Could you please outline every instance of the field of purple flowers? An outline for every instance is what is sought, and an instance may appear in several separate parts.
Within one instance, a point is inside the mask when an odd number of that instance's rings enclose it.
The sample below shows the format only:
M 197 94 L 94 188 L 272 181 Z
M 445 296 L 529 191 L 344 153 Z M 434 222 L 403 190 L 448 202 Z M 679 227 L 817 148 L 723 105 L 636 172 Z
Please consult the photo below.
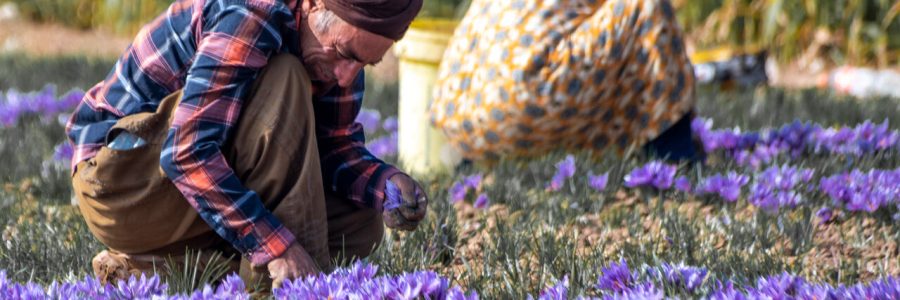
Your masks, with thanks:
M 727 92 L 700 89 L 697 118 L 691 126 L 708 157 L 700 164 L 675 164 L 642 155 L 624 160 L 585 153 L 552 153 L 528 160 L 508 160 L 491 167 L 465 166 L 449 174 L 439 174 L 423 180 L 433 201 L 427 220 L 414 233 L 390 232 L 373 257 L 327 274 L 291 281 L 269 295 L 281 299 L 329 298 L 334 299 L 529 299 L 652 299 L 675 298 L 738 299 L 900 299 L 900 200 L 900 106 L 896 99 L 845 99 L 820 91 L 787 91 L 771 89 Z M 71 150 L 63 142 L 62 123 L 81 93 L 79 89 L 32 88 L 30 93 L 6 88 L 0 95 L 0 199 L 0 299 L 130 299 L 134 298 L 237 299 L 259 296 L 258 291 L 229 273 L 197 274 L 186 268 L 135 279 L 106 286 L 89 277 L 89 259 L 102 248 L 90 235 L 71 202 L 66 160 Z M 387 100 L 395 91 L 376 93 L 358 119 L 366 130 L 372 152 L 394 162 L 397 150 L 395 107 Z

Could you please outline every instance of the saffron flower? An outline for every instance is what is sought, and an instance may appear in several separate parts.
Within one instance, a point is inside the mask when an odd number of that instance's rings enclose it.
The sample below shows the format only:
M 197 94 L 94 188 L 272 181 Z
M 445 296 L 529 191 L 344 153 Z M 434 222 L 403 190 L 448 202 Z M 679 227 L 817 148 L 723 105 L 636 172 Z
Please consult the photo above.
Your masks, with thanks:
M 355 121 L 361 125 L 366 133 L 374 133 L 378 128 L 380 124 L 381 120 L 381 115 L 379 111 L 370 109 L 361 109 L 358 114 Z
M 817 211 L 816 215 L 819 219 L 818 225 L 819 224 L 820 225 L 828 223 L 832 221 L 834 217 L 834 213 L 832 209 L 827 207 L 823 207 Z
M 490 201 L 486 194 L 481 193 L 476 199 L 474 203 L 474 207 L 480 209 L 486 209 L 489 205 Z
M 673 264 L 663 263 L 659 268 L 648 268 L 648 273 L 660 280 L 676 286 L 689 292 L 692 292 L 702 285 L 708 274 L 707 269 L 684 265 L 683 263 Z
M 478 173 L 473 175 L 467 176 L 452 185 L 448 192 L 450 196 L 450 202 L 454 204 L 463 201 L 468 193 L 469 189 L 475 190 L 477 191 L 481 185 L 483 178 L 482 174 Z
M 373 155 L 377 157 L 381 157 L 394 156 L 398 154 L 398 133 L 392 133 L 392 134 L 385 136 L 380 137 L 373 140 L 367 144 L 367 148 Z
M 477 299 L 477 294 L 473 293 L 466 295 L 456 287 L 451 288 L 448 280 L 431 271 L 421 271 L 393 276 L 384 276 L 376 277 L 377 267 L 361 262 L 357 262 L 353 266 L 336 270 L 330 274 L 320 274 L 286 281 L 281 288 L 273 289 L 273 296 L 277 299 L 437 299 Z
M 594 175 L 592 172 L 588 174 L 589 186 L 596 191 L 600 192 L 606 189 L 608 183 L 609 173 L 604 173 L 600 175 Z
M 603 300 L 660 300 L 665 299 L 663 290 L 659 289 L 651 282 L 647 282 L 640 284 L 638 284 L 633 287 L 626 289 L 621 292 L 603 297 Z
M 402 197 L 400 188 L 390 180 L 386 180 L 385 189 L 385 200 L 383 206 L 383 210 L 392 210 L 400 207 L 402 201 Z
M 72 144 L 67 141 L 57 145 L 54 149 L 53 160 L 58 162 L 62 162 L 67 163 L 71 160 L 74 153 L 74 148 L 73 150 Z
M 0 91 L 0 127 L 5 127 L 14 126 L 23 115 L 39 115 L 45 120 L 54 120 L 62 113 L 71 111 L 81 100 L 84 96 L 84 92 L 79 90 L 73 90 L 58 98 L 55 96 L 57 91 L 55 86 L 51 84 L 44 87 L 41 91 L 28 93 L 23 93 L 13 89 L 9 90 L 4 94 Z
M 731 170 L 727 175 L 716 174 L 705 179 L 698 185 L 697 192 L 699 194 L 716 194 L 730 202 L 735 202 L 740 196 L 741 192 L 741 188 L 749 182 L 749 176 L 741 175 Z
M 479 185 L 480 186 L 483 179 L 483 175 L 479 173 L 480 174 L 476 174 L 466 177 L 463 181 L 466 187 L 473 189 L 478 189 Z
M 600 277 L 598 279 L 597 288 L 614 292 L 622 292 L 633 287 L 636 281 L 637 275 L 630 270 L 624 259 L 617 263 L 613 262 L 607 267 L 602 268 Z
M 569 280 L 567 275 L 560 280 L 559 280 L 553 285 L 542 291 L 541 292 L 538 298 L 540 300 L 563 300 L 568 299 Z M 533 299 L 530 295 L 528 299 Z
M 877 125 L 869 121 L 850 127 L 829 128 L 816 124 L 795 121 L 779 128 L 765 129 L 759 132 L 741 132 L 740 128 L 728 129 L 712 129 L 712 120 L 697 118 L 692 121 L 692 131 L 701 141 L 706 152 L 722 151 L 725 155 L 734 158 L 739 165 L 759 168 L 781 154 L 787 154 L 795 158 L 806 153 L 836 154 L 858 156 L 897 148 L 900 144 L 900 132 L 890 129 L 888 119 Z
M 569 178 L 573 177 L 576 171 L 575 160 L 572 155 L 567 155 L 565 159 L 557 163 L 556 166 L 557 170 L 547 188 L 550 191 L 556 191 L 560 190 L 565 183 Z
M 382 127 L 386 132 L 391 133 L 397 132 L 399 128 L 398 121 L 399 120 L 395 117 L 392 116 L 385 119 L 382 124 Z
M 458 182 L 453 184 L 449 190 L 450 200 L 452 204 L 458 203 L 464 200 L 468 191 L 468 187 L 462 182 Z
M 676 166 L 657 161 L 652 161 L 641 167 L 634 170 L 623 178 L 627 187 L 633 188 L 643 186 L 653 187 L 660 190 L 664 190 L 669 188 L 672 186 L 677 169 Z
M 776 166 L 769 167 L 762 173 L 757 175 L 751 189 L 750 195 L 747 200 L 752 204 L 770 213 L 774 213 L 783 207 L 794 208 L 801 203 L 805 201 L 803 196 L 800 191 L 800 188 L 811 181 L 813 176 L 813 171 L 809 169 L 800 169 L 788 165 L 784 165 L 780 167 Z
M 890 170 L 873 169 L 865 172 L 858 170 L 854 170 L 848 173 L 839 174 L 821 179 L 819 186 L 820 190 L 830 196 L 835 203 L 843 205 L 849 211 L 860 211 L 873 212 L 881 208 L 900 203 L 900 169 Z
M 691 193 L 692 191 L 692 185 L 690 181 L 687 177 L 683 176 L 679 176 L 681 177 L 676 178 L 674 184 L 675 189 L 682 192 L 687 193 Z

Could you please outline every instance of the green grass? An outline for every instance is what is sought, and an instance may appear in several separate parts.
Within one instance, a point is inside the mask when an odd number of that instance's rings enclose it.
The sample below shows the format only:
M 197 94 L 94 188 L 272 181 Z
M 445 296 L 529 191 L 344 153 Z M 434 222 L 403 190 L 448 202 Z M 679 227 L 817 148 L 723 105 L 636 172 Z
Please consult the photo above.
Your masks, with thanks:
M 590 295 L 600 268 L 623 257 L 633 266 L 656 265 L 662 262 L 681 262 L 710 268 L 711 274 L 700 294 L 707 292 L 714 280 L 730 278 L 739 282 L 785 271 L 804 275 L 812 280 L 833 283 L 853 283 L 888 274 L 898 275 L 899 253 L 888 245 L 900 239 L 900 233 L 888 214 L 848 214 L 829 226 L 814 226 L 812 217 L 817 208 L 830 202 L 823 194 L 809 192 L 809 205 L 772 215 L 757 212 L 743 200 L 731 205 L 715 198 L 691 198 L 677 192 L 658 193 L 620 189 L 624 174 L 648 159 L 641 156 L 625 160 L 608 157 L 591 157 L 586 153 L 576 153 L 578 173 L 560 192 L 551 193 L 543 190 L 565 153 L 551 153 L 531 160 L 505 160 L 487 170 L 468 165 L 452 173 L 421 178 L 431 198 L 428 218 L 414 233 L 389 232 L 383 245 L 369 259 L 387 273 L 397 273 L 419 269 L 433 269 L 469 289 L 478 290 L 484 299 L 513 299 L 536 293 L 561 276 L 568 274 L 572 289 Z M 71 194 L 66 166 L 41 163 L 50 157 L 53 145 L 62 138 L 62 127 L 55 123 L 43 124 L 39 118 L 28 118 L 16 127 L 0 130 L 0 170 L 0 184 L 7 184 L 0 192 L 0 263 L 14 280 L 46 282 L 90 273 L 90 259 L 103 247 L 89 234 L 76 209 L 68 205 Z M 699 115 L 713 118 L 718 126 L 740 126 L 747 129 L 775 126 L 797 119 L 848 125 L 866 120 L 900 120 L 897 99 L 853 100 L 821 91 L 789 91 L 765 88 L 724 92 L 702 87 L 697 94 Z M 852 168 L 895 168 L 900 166 L 900 154 L 890 153 L 850 162 L 830 156 L 812 155 L 792 163 L 817 169 L 817 177 Z M 486 178 L 483 190 L 494 203 L 489 211 L 474 210 L 469 204 L 450 205 L 446 189 L 463 175 L 484 171 Z M 396 84 L 373 82 L 365 106 L 382 111 L 384 116 L 396 114 Z M 94 82 L 72 80 L 41 69 L 59 62 L 35 62 L 34 68 L 18 67 L 45 75 L 24 89 L 35 89 L 48 82 L 85 88 Z M 692 178 L 738 168 L 731 163 L 722 162 L 704 166 L 682 166 L 679 172 Z M 598 193 L 591 191 L 585 178 L 588 171 L 611 172 L 608 192 Z M 208 280 L 188 268 L 168 278 L 184 290 Z M 69 60 L 70 68 L 87 68 L 92 64 Z M 842 255 L 826 259 L 821 253 L 837 249 Z M 826 238 L 830 234 L 837 234 L 842 245 L 834 245 Z M 0 73 L 0 85 L 16 79 Z M 104 70 L 82 76 L 102 78 Z M 684 299 L 698 296 L 683 294 Z

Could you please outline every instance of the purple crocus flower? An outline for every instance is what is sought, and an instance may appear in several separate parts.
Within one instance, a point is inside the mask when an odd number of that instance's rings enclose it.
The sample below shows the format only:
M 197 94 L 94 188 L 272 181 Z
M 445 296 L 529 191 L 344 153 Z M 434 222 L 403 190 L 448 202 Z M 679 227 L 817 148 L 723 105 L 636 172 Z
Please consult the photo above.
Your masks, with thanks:
M 596 191 L 600 192 L 606 189 L 608 183 L 609 173 L 604 173 L 600 175 L 594 175 L 592 172 L 588 174 L 589 186 Z
M 833 210 L 831 208 L 827 207 L 823 207 L 817 211 L 816 215 L 819 219 L 818 225 L 819 224 L 820 225 L 825 224 L 831 222 L 834 216 Z
M 449 190 L 450 200 L 452 204 L 458 203 L 464 200 L 468 191 L 468 187 L 462 182 L 455 182 Z
M 632 273 L 624 259 L 617 263 L 613 262 L 607 267 L 602 268 L 600 277 L 598 279 L 597 288 L 619 293 L 634 286 L 637 275 Z
M 486 209 L 489 205 L 490 200 L 486 194 L 482 193 L 483 194 L 479 194 L 474 203 L 474 207 L 480 209 Z
M 479 296 L 477 292 L 472 291 L 467 294 L 457 287 L 454 287 L 448 291 L 446 295 L 445 300 L 479 300 Z
M 567 155 L 565 159 L 557 163 L 556 166 L 557 170 L 548 186 L 547 190 L 553 191 L 557 191 L 561 189 L 565 182 L 565 181 L 574 176 L 576 171 L 575 160 L 572 155 Z
M 402 201 L 402 197 L 400 188 L 390 180 L 386 180 L 385 187 L 385 200 L 383 206 L 383 210 L 392 210 L 400 207 Z
M 734 286 L 733 282 L 729 281 L 723 282 L 719 281 L 717 284 L 717 288 L 711 293 L 707 297 L 708 300 L 742 300 L 746 299 L 745 295 L 737 289 Z
M 643 186 L 651 186 L 657 189 L 664 190 L 669 188 L 672 186 L 675 174 L 678 171 L 676 166 L 657 161 L 652 161 L 641 167 L 634 170 L 623 178 L 627 187 L 633 188 Z
M 392 132 L 392 134 L 385 136 L 380 137 L 368 143 L 367 147 L 374 156 L 379 157 L 384 157 L 397 155 L 398 151 L 398 134 Z
M 356 122 L 362 124 L 363 128 L 366 133 L 374 133 L 378 128 L 381 121 L 381 116 L 380 112 L 376 110 L 366 109 L 361 109 L 356 118 Z
M 4 127 L 13 126 L 18 122 L 19 118 L 26 114 L 36 114 L 42 116 L 43 121 L 54 120 L 59 113 L 70 111 L 80 102 L 84 95 L 83 91 L 75 90 L 71 91 L 64 96 L 58 99 L 55 97 L 57 89 L 53 84 L 44 87 L 41 91 L 29 93 L 23 93 L 13 89 L 8 91 L 4 95 L 0 92 L 0 124 Z
M 692 191 L 692 186 L 690 181 L 687 177 L 683 176 L 679 176 L 681 177 L 676 178 L 674 184 L 675 189 L 682 192 L 687 193 L 691 193 Z
M 805 200 L 800 191 L 802 186 L 809 183 L 813 176 L 812 170 L 804 169 L 800 169 L 787 165 L 781 166 L 773 166 L 768 168 L 760 174 L 757 175 L 751 189 L 748 201 L 752 204 L 770 213 L 774 213 L 783 207 L 794 208 Z
M 470 189 L 477 191 L 481 185 L 483 179 L 483 175 L 479 173 L 467 176 L 452 185 L 448 192 L 450 196 L 450 202 L 454 204 L 464 200 L 467 194 Z
M 133 276 L 126 280 L 117 281 L 117 290 L 118 294 L 127 299 L 147 299 L 157 295 L 164 295 L 168 287 L 165 283 L 161 283 L 158 276 L 153 276 L 148 278 L 143 274 L 141 274 L 140 278 Z
M 540 300 L 564 300 L 568 299 L 569 280 L 567 275 L 560 280 L 559 280 L 553 285 L 542 291 L 541 292 L 538 298 Z M 533 299 L 530 295 L 528 299 Z
M 730 202 L 735 202 L 740 196 L 741 192 L 741 188 L 749 182 L 749 177 L 731 171 L 726 175 L 716 174 L 705 179 L 698 185 L 697 192 L 699 194 L 717 194 L 721 197 Z
M 358 262 L 349 268 L 340 268 L 329 274 L 319 274 L 287 281 L 279 288 L 273 290 L 273 296 L 277 299 L 437 299 L 477 299 L 477 293 L 464 294 L 456 287 L 450 288 L 448 279 L 442 277 L 432 271 L 420 271 L 393 276 L 385 276 L 375 277 L 377 268 L 362 262 Z
M 477 190 L 478 188 L 481 184 L 483 180 L 483 175 L 479 173 L 478 174 L 474 174 L 469 176 L 465 178 L 464 179 L 463 181 L 466 187 Z
M 821 179 L 819 186 L 821 191 L 829 195 L 835 203 L 841 204 L 849 211 L 862 211 L 873 212 L 883 207 L 900 203 L 900 169 L 894 170 L 883 170 L 875 169 L 864 172 L 859 170 L 854 170 L 849 173 L 844 173 Z
M 637 284 L 633 287 L 626 289 L 621 292 L 610 295 L 606 295 L 601 299 L 606 300 L 660 300 L 665 299 L 663 290 L 659 289 L 651 282 L 646 282 L 641 284 Z
M 759 278 L 755 287 L 748 289 L 748 293 L 757 297 L 752 297 L 754 298 L 782 297 L 786 295 L 792 295 L 794 291 L 800 290 L 807 282 L 801 278 L 787 273 L 782 274 Z
M 650 268 L 650 273 L 655 275 L 660 279 L 677 286 L 689 292 L 692 292 L 702 285 L 707 276 L 708 272 L 707 269 L 684 265 L 683 263 L 673 264 L 664 263 L 658 268 Z
M 398 123 L 398 119 L 392 116 L 385 119 L 382 124 L 382 127 L 386 132 L 391 133 L 397 132 L 398 128 L 399 128 Z
M 53 160 L 58 162 L 62 162 L 67 163 L 71 160 L 74 153 L 74 148 L 73 150 L 72 144 L 67 141 L 57 145 L 54 149 Z

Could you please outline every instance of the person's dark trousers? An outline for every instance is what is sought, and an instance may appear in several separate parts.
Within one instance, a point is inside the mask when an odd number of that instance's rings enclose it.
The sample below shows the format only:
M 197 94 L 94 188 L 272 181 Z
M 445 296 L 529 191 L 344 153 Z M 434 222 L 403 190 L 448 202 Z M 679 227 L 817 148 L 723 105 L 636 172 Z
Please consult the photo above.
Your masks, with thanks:
M 693 134 L 691 128 L 691 122 L 694 117 L 694 112 L 689 112 L 672 126 L 656 138 L 646 144 L 644 148 L 647 153 L 654 156 L 667 159 L 671 161 L 697 161 L 702 159 L 702 154 L 698 151 L 693 138 Z

